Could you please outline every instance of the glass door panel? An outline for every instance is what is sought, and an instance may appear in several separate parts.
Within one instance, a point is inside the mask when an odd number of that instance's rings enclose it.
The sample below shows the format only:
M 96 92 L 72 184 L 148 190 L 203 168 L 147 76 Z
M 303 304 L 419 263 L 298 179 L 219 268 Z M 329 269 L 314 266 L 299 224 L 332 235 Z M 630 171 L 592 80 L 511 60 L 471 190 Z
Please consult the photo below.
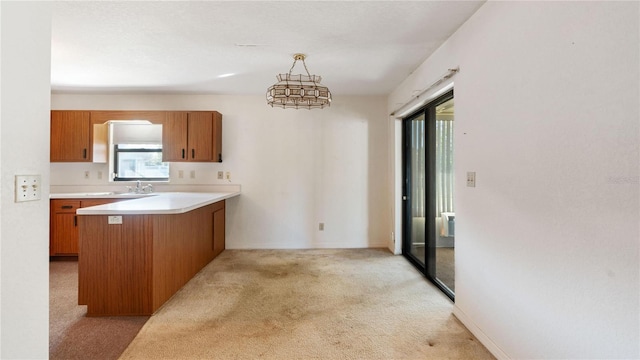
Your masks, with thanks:
M 409 243 L 407 249 L 413 259 L 417 261 L 418 265 L 424 267 L 426 261 L 425 257 L 426 239 L 425 225 L 426 177 L 426 165 L 425 126 L 425 116 L 422 114 L 406 122 L 407 138 L 408 142 L 405 154 L 405 158 L 407 165 L 407 190 L 405 191 L 407 204 L 406 209 L 408 216 L 404 219 L 409 226 L 408 233 Z
M 435 200 L 436 214 L 434 227 L 436 231 L 435 238 L 435 277 L 453 293 L 455 290 L 454 274 L 455 264 L 454 248 L 455 226 L 454 195 L 454 160 L 453 156 L 454 100 L 452 98 L 435 106 Z

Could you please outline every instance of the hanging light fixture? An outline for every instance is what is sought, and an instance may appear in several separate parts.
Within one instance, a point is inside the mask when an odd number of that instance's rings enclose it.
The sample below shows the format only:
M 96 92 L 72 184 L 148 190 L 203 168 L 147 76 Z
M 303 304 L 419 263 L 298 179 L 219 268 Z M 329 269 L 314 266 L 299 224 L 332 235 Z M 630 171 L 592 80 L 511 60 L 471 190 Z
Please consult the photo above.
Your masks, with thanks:
M 308 109 L 329 107 L 331 102 L 331 94 L 328 88 L 320 84 L 321 76 L 310 75 L 306 66 L 304 54 L 295 54 L 293 64 L 288 74 L 277 74 L 277 83 L 268 88 L 266 95 L 268 105 L 286 108 L 306 108 Z M 298 60 L 301 60 L 308 75 L 299 74 L 292 76 L 292 72 Z

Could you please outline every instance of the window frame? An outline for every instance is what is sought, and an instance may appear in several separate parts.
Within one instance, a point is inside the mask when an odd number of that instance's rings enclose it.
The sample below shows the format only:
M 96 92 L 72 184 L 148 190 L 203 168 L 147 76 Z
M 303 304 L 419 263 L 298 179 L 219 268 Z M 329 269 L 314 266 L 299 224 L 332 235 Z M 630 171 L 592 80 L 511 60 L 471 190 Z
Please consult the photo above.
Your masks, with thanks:
M 168 174 L 166 178 L 164 177 L 153 177 L 155 178 L 147 177 L 122 177 L 118 176 L 119 170 L 119 153 L 160 153 L 162 159 L 162 147 L 156 149 L 136 148 L 132 148 L 120 149 L 117 144 L 112 147 L 114 151 L 113 162 L 113 176 L 112 180 L 115 182 L 126 181 L 159 181 L 168 182 L 170 179 L 170 174 Z

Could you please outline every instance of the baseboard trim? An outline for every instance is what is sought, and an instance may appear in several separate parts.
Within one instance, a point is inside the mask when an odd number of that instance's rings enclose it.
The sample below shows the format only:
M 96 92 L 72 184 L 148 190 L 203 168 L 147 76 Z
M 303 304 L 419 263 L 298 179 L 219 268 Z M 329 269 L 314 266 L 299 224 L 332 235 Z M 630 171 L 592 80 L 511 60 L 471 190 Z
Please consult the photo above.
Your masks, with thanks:
M 461 309 L 454 305 L 453 309 L 453 313 L 456 318 L 464 324 L 467 328 L 497 359 L 502 360 L 508 360 L 511 358 L 478 327 Z

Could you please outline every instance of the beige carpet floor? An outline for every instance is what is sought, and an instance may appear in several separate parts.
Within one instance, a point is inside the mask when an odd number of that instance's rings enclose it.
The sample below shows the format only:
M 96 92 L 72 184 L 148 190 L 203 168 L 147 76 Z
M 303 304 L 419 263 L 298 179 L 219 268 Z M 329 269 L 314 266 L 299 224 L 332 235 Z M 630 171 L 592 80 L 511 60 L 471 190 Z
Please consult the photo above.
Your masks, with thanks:
M 121 359 L 494 359 L 491 355 L 453 315 L 451 301 L 430 283 L 401 256 L 394 256 L 386 250 L 372 249 L 348 250 L 226 250 L 199 273 L 150 318 L 122 355 Z
M 51 261 L 50 266 L 49 299 L 49 311 L 50 315 L 49 324 L 49 358 L 54 360 L 59 359 L 69 360 L 74 359 L 108 360 L 117 359 L 133 339 L 149 317 L 145 316 L 117 317 L 86 317 L 86 306 L 78 306 L 78 261 Z

